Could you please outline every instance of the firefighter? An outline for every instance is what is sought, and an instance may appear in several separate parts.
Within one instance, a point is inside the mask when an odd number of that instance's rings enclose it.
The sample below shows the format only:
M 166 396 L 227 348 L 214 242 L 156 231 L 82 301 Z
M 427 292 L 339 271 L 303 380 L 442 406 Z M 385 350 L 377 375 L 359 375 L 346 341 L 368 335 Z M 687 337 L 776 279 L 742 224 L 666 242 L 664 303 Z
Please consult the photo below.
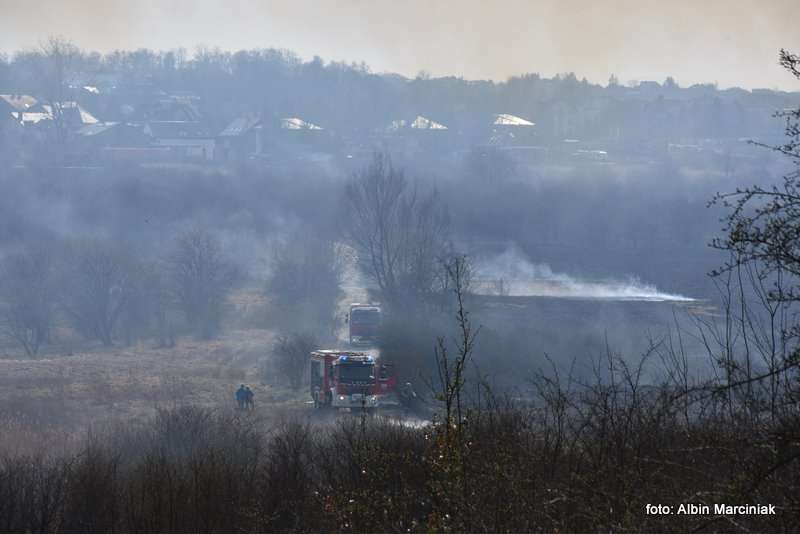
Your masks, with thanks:
M 241 384 L 237 390 L 235 394 L 237 405 L 239 410 L 244 410 L 247 398 L 247 391 L 244 384 Z
M 252 411 L 254 408 L 254 393 L 248 385 L 245 391 L 245 405 L 246 409 Z

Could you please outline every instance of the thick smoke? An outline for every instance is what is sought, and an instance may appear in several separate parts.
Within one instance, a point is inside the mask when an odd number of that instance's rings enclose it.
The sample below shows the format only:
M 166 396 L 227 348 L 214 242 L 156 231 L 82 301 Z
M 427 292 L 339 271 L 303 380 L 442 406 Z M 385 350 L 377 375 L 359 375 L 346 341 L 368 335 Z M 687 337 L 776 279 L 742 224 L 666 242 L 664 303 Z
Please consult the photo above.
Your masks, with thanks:
M 628 275 L 622 280 L 584 280 L 562 273 L 553 272 L 547 264 L 537 264 L 530 261 L 516 245 L 510 245 L 500 254 L 492 257 L 477 259 L 476 267 L 475 291 L 481 294 L 500 294 L 510 296 L 535 296 L 548 297 L 667 302 L 689 302 L 695 300 L 686 296 L 661 292 L 653 285 L 642 282 L 636 275 Z

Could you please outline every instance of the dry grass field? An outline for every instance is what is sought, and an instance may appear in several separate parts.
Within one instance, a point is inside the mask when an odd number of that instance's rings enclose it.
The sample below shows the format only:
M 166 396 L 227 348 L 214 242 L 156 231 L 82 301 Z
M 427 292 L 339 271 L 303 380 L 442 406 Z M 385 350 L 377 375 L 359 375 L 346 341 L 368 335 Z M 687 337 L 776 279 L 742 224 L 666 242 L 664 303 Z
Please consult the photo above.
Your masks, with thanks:
M 256 316 L 263 316 L 263 303 L 245 294 L 236 294 L 229 303 L 229 320 L 223 332 L 217 339 L 209 341 L 189 336 L 178 336 L 173 347 L 158 347 L 154 340 L 146 340 L 130 346 L 118 343 L 111 347 L 82 342 L 65 328 L 54 333 L 54 342 L 36 359 L 27 358 L 11 343 L 0 346 L 0 438 L 0 452 L 45 450 L 54 451 L 68 448 L 83 441 L 87 434 L 116 424 L 131 425 L 150 420 L 157 408 L 189 405 L 224 410 L 234 410 L 234 392 L 240 383 L 247 383 L 255 392 L 255 415 L 267 421 L 307 411 L 306 390 L 293 391 L 270 371 L 270 353 L 274 334 L 271 330 L 255 327 Z

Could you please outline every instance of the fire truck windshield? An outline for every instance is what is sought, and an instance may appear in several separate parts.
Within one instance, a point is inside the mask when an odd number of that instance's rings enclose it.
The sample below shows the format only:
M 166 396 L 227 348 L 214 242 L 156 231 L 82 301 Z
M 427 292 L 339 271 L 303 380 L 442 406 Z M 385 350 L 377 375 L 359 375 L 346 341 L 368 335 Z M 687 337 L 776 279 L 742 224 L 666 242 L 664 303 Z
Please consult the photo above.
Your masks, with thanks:
M 374 381 L 374 364 L 350 363 L 343 363 L 338 365 L 339 375 L 339 380 L 346 383 L 351 382 L 370 382 Z
M 354 309 L 351 313 L 351 320 L 353 324 L 364 325 L 377 325 L 380 321 L 380 312 L 375 309 Z

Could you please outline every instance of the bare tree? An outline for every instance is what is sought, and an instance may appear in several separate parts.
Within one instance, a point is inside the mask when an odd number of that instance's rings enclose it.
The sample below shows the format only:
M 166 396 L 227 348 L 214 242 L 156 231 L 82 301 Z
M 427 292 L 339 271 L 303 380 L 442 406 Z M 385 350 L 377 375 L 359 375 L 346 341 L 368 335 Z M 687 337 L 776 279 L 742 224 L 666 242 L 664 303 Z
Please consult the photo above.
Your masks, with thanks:
M 136 283 L 138 279 L 138 263 L 128 251 L 115 243 L 99 240 L 81 242 L 72 248 L 66 255 L 61 289 L 62 305 L 77 331 L 87 338 L 100 340 L 104 345 L 112 345 L 115 328 L 126 307 L 139 289 Z
M 203 337 L 209 339 L 214 337 L 219 331 L 224 301 L 233 284 L 235 271 L 232 264 L 223 254 L 219 240 L 205 230 L 194 229 L 179 236 L 176 241 L 172 262 L 172 281 L 177 302 L 190 326 Z
M 267 283 L 267 292 L 281 316 L 293 322 L 301 319 L 323 328 L 330 327 L 333 320 L 335 307 L 341 293 L 340 288 L 342 269 L 340 255 L 335 243 L 321 239 L 309 233 L 300 232 L 293 235 L 283 243 L 275 247 L 272 260 L 271 273 Z
M 131 279 L 131 290 L 126 303 L 122 310 L 119 322 L 119 336 L 126 345 L 132 345 L 137 341 L 152 335 L 158 336 L 159 343 L 162 347 L 168 344 L 166 340 L 168 333 L 165 325 L 167 309 L 170 303 L 166 296 L 167 291 L 163 267 L 159 262 L 145 261 L 140 261 L 130 273 Z
M 786 143 L 768 147 L 788 157 L 797 168 L 783 177 L 783 183 L 769 187 L 756 185 L 716 196 L 711 204 L 718 203 L 730 210 L 725 218 L 724 237 L 713 240 L 712 247 L 729 252 L 729 260 L 712 274 L 722 281 L 726 321 L 725 328 L 718 331 L 706 327 L 712 341 L 721 348 L 718 359 L 726 374 L 724 386 L 730 399 L 734 389 L 744 393 L 748 406 L 759 396 L 753 389 L 765 384 L 773 416 L 781 386 L 795 383 L 794 374 L 800 364 L 800 353 L 796 346 L 787 347 L 787 340 L 796 340 L 800 332 L 800 324 L 789 324 L 788 317 L 795 317 L 796 309 L 789 309 L 800 302 L 800 150 L 800 108 L 777 112 L 776 116 L 786 121 Z M 800 80 L 800 57 L 781 49 L 779 63 Z M 753 368 L 753 357 L 760 355 L 764 369 L 758 371 Z M 756 314 L 749 300 L 754 300 L 762 311 Z M 743 354 L 738 359 L 734 353 L 734 348 Z
M 437 399 L 443 402 L 445 411 L 444 417 L 447 434 L 452 426 L 460 433 L 462 429 L 463 417 L 463 408 L 462 395 L 465 382 L 466 367 L 472 356 L 475 340 L 480 329 L 473 329 L 465 303 L 465 285 L 468 281 L 469 275 L 469 263 L 466 257 L 454 257 L 444 267 L 450 281 L 450 286 L 455 302 L 455 315 L 459 334 L 455 340 L 456 350 L 455 356 L 449 355 L 446 341 L 444 337 L 438 337 L 435 352 L 435 356 L 438 379 L 436 390 Z
M 720 271 L 729 271 L 739 264 L 755 262 L 761 266 L 761 275 L 781 270 L 793 276 L 800 276 L 800 108 L 777 112 L 776 116 L 786 120 L 786 144 L 767 147 L 786 155 L 798 168 L 785 176 L 782 184 L 767 188 L 757 185 L 716 196 L 712 203 L 719 203 L 731 209 L 725 220 L 725 236 L 712 242 L 713 247 L 732 252 L 731 259 Z M 781 63 L 800 80 L 800 57 L 781 50 Z M 798 296 L 794 291 L 774 296 L 795 301 Z
M 429 294 L 435 285 L 440 258 L 447 255 L 449 218 L 436 191 L 421 196 L 415 187 L 410 187 L 402 170 L 394 167 L 388 154 L 376 153 L 370 165 L 353 176 L 346 189 L 347 218 L 346 235 L 366 273 L 379 287 L 384 298 L 389 303 L 398 304 L 409 298 Z
M 171 312 L 174 308 L 174 295 L 172 291 L 170 278 L 171 274 L 168 263 L 161 261 L 153 263 L 147 271 L 147 284 L 155 320 L 155 329 L 159 347 L 174 347 L 174 328 L 171 319 Z
M 43 96 L 45 102 L 50 108 L 55 139 L 60 148 L 66 141 L 69 131 L 69 124 L 66 112 L 69 77 L 80 52 L 76 45 L 62 37 L 52 36 L 39 46 L 42 59 L 42 80 L 45 92 Z
M 287 378 L 293 388 L 298 389 L 302 385 L 309 359 L 309 353 L 318 347 L 317 339 L 313 335 L 305 333 L 294 333 L 286 335 L 281 335 L 277 337 L 273 347 L 274 362 L 276 371 Z
M 29 357 L 36 357 L 41 346 L 48 341 L 54 318 L 54 307 L 55 303 L 52 262 L 52 256 L 44 249 L 29 249 L 12 256 L 5 261 L 0 282 L 1 324 L 7 335 L 18 343 Z

